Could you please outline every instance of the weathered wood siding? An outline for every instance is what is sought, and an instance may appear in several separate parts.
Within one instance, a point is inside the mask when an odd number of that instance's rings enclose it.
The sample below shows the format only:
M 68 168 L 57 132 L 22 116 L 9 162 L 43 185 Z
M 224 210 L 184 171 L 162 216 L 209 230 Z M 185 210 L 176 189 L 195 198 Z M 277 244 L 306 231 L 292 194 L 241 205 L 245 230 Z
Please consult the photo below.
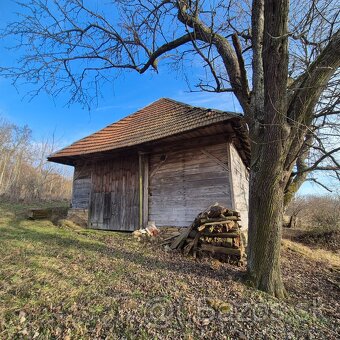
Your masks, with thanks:
M 241 213 L 242 225 L 244 229 L 248 229 L 248 219 L 249 197 L 249 173 L 247 169 L 234 146 L 231 143 L 230 146 L 231 172 L 233 197 L 235 208 L 237 210 Z
M 77 209 L 88 209 L 90 193 L 91 191 L 91 168 L 88 166 L 76 166 L 74 172 L 73 182 L 72 201 L 71 199 L 72 208 Z
M 189 226 L 193 221 L 197 214 L 216 202 L 226 206 L 232 205 L 229 177 L 228 152 L 228 143 L 224 142 L 215 145 L 185 149 L 178 151 L 168 152 L 153 154 L 149 156 L 149 220 L 155 221 L 157 226 L 178 226 L 182 227 Z
M 122 155 L 121 157 L 109 160 L 97 162 L 93 165 L 92 176 L 92 188 L 89 215 L 89 228 L 112 230 L 121 230 L 132 231 L 138 228 L 139 220 L 139 202 L 138 161 L 138 155 L 132 156 L 128 156 Z

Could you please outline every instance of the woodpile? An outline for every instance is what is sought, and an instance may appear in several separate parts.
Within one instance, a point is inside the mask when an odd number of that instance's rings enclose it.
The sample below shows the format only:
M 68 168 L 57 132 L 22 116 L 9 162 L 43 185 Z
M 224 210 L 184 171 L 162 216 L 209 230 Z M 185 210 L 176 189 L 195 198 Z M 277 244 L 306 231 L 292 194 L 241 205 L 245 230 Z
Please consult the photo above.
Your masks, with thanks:
M 180 234 L 163 241 L 162 244 L 168 247 L 172 250 L 180 250 L 187 255 L 191 254 L 195 257 L 208 253 L 220 259 L 228 259 L 232 258 L 241 260 L 244 255 L 244 244 L 242 235 L 240 229 L 241 227 L 239 223 L 240 219 L 240 213 L 216 204 L 198 215 L 190 227 L 181 230 Z

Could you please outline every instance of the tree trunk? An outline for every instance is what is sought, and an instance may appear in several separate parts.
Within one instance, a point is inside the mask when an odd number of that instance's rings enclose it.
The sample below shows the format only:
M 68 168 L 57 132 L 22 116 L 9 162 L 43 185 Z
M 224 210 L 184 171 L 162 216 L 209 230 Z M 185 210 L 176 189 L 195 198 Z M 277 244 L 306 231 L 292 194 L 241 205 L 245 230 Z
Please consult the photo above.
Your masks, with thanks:
M 286 295 L 281 276 L 280 263 L 281 232 L 284 204 L 284 189 L 289 177 L 284 168 L 286 156 L 285 142 L 290 138 L 290 127 L 287 122 L 287 94 L 288 60 L 287 37 L 288 15 L 289 0 L 264 0 L 264 21 L 262 58 L 264 82 L 264 96 L 262 105 L 255 105 L 253 115 L 257 123 L 250 126 L 251 151 L 249 227 L 248 262 L 248 276 L 255 287 L 281 299 Z M 256 111 L 256 107 L 263 107 L 263 111 Z M 260 6 L 261 0 L 256 4 Z
M 282 225 L 283 208 L 284 186 L 282 180 L 282 164 L 279 159 L 273 159 L 269 153 L 267 157 L 264 156 L 268 148 L 262 147 L 263 156 L 257 167 L 251 169 L 250 178 L 250 198 L 249 215 L 251 216 L 249 224 L 248 257 L 248 277 L 255 287 L 279 298 L 284 298 L 286 295 L 281 276 L 280 263 L 281 229 Z

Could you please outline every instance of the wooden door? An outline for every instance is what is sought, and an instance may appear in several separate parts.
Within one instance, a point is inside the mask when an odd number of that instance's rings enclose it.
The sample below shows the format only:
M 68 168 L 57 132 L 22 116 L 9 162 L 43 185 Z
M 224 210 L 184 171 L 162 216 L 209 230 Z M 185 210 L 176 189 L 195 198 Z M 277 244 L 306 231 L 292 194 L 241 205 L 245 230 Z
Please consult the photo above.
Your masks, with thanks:
M 139 216 L 139 204 L 138 169 L 138 157 L 122 157 L 108 161 L 99 163 L 95 165 L 92 178 L 93 184 L 89 214 L 90 227 L 96 229 L 132 231 L 138 228 Z

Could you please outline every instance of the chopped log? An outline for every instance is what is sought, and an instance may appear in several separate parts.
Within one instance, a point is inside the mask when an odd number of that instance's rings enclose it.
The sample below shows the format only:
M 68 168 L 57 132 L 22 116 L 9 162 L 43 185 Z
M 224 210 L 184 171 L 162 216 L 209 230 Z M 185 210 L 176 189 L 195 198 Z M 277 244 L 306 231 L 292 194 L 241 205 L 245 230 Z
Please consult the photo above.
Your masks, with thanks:
M 178 237 L 174 239 L 175 240 L 171 243 L 170 247 L 172 250 L 177 249 L 175 248 L 181 249 L 190 232 L 192 229 L 193 225 L 192 225 L 188 228 L 183 228 L 183 229 Z
M 240 219 L 238 217 L 234 216 L 230 216 L 226 217 L 222 220 L 221 221 L 209 222 L 210 221 L 203 223 L 205 226 L 216 225 L 223 224 L 227 224 L 228 222 L 230 223 L 232 221 L 240 221 Z
M 193 255 L 195 259 L 197 254 L 197 249 L 198 243 L 201 233 L 199 232 L 198 232 L 195 237 L 193 243 Z
M 227 216 L 235 216 L 240 217 L 240 213 L 237 211 L 232 211 L 230 210 L 222 215 Z
M 244 252 L 244 249 L 241 238 L 240 227 L 238 223 L 241 220 L 239 212 L 225 208 L 217 204 L 198 214 L 194 221 L 190 227 L 181 231 L 179 235 L 174 240 L 171 236 L 161 244 L 171 241 L 170 249 L 183 249 L 183 253 L 186 254 L 192 253 L 195 258 L 198 252 L 203 251 L 218 255 L 234 255 L 241 258 Z
M 194 243 L 194 240 L 191 241 L 184 247 L 183 252 L 185 255 L 188 255 L 193 247 Z
M 211 218 L 203 218 L 194 220 L 197 222 L 194 224 L 198 225 L 201 225 L 206 223 L 215 222 L 233 221 L 238 221 L 240 220 L 239 217 L 235 216 L 225 216 L 227 217 Z
M 219 240 L 215 238 L 211 238 L 207 236 L 203 238 L 202 234 L 199 239 L 199 243 L 198 247 L 199 249 L 200 245 L 205 243 L 212 244 L 210 243 L 218 245 L 217 243 L 222 243 L 227 244 L 224 242 L 228 241 L 228 238 L 222 238 Z M 187 243 L 189 243 L 195 240 L 195 238 L 188 237 L 186 240 Z M 232 240 L 235 240 L 232 238 L 230 238 L 230 243 L 229 241 L 230 247 L 231 248 L 235 248 L 233 245 Z M 224 246 L 228 247 L 225 245 L 224 245 Z M 237 239 L 236 237 L 235 239 Z
M 208 244 L 216 246 L 220 246 L 228 248 L 239 248 L 233 246 L 233 240 L 235 239 L 231 239 L 225 238 L 226 239 L 210 238 L 206 238 L 204 239 L 200 239 L 200 244 Z
M 172 240 L 180 235 L 180 233 L 175 234 L 177 235 L 173 235 L 165 239 L 164 239 L 162 243 L 160 243 L 160 245 L 164 245 L 169 244 Z
M 226 220 L 226 218 L 224 217 L 221 217 L 217 218 L 202 218 L 197 220 L 199 225 L 203 224 L 207 222 L 222 222 Z
M 235 221 L 222 221 L 220 222 L 208 222 L 203 224 L 203 226 L 209 227 L 214 226 L 226 226 L 224 225 L 230 226 L 228 225 L 234 226 L 233 222 L 232 224 L 230 223 Z
M 240 233 L 234 232 L 230 233 L 210 233 L 210 234 L 208 233 L 204 234 L 203 232 L 202 236 L 216 237 L 221 238 L 236 238 L 240 237 Z
M 202 225 L 197 228 L 198 232 L 202 232 L 205 228 L 206 227 L 204 224 Z
M 219 205 L 214 205 L 210 207 L 207 213 L 207 216 L 210 217 L 220 217 L 226 210 L 225 208 Z
M 240 237 L 240 233 L 235 232 L 225 233 L 211 233 L 207 231 L 203 231 L 201 234 L 201 237 L 207 236 L 210 237 L 229 238 L 235 238 Z M 194 230 L 190 232 L 189 237 L 191 238 L 195 238 L 197 231 Z
M 234 255 L 241 256 L 242 254 L 242 250 L 240 249 L 236 249 L 219 246 L 216 246 L 208 244 L 201 244 L 201 245 L 200 249 L 203 251 L 207 251 L 209 252 L 223 254 L 230 255 Z

